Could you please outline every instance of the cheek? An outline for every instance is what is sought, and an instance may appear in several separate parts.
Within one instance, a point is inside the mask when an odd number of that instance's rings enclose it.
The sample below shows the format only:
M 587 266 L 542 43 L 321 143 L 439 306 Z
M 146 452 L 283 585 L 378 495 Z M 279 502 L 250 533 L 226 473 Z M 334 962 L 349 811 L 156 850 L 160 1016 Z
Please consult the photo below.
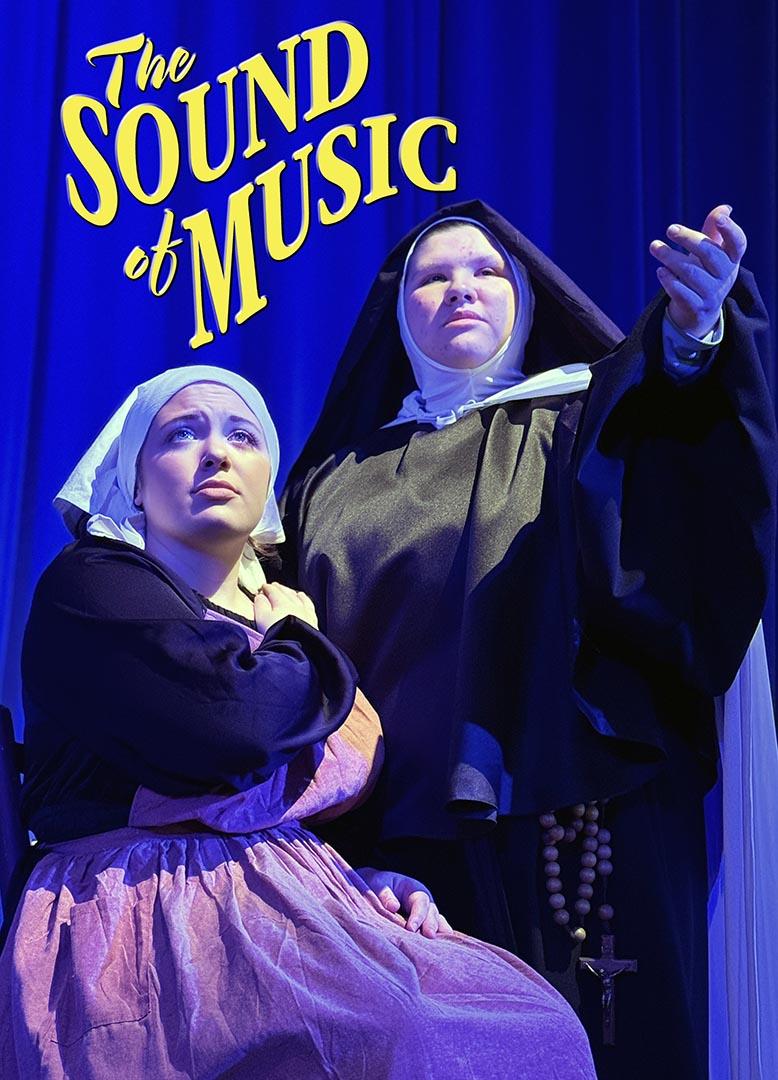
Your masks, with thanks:
M 430 298 L 423 299 L 408 297 L 405 304 L 406 318 L 410 332 L 416 342 L 420 343 L 424 338 L 433 317 L 436 305 Z
M 268 457 L 264 454 L 249 464 L 247 475 L 248 484 L 251 494 L 258 503 L 261 502 L 263 506 L 268 494 L 268 488 L 270 477 L 270 462 Z
M 494 310 L 497 317 L 496 320 L 503 340 L 509 335 L 513 327 L 516 315 L 516 305 L 512 289 L 508 292 L 503 293 L 495 297 L 495 301 Z
M 180 500 L 182 496 L 190 491 L 194 474 L 191 459 L 192 455 L 179 449 L 174 453 L 167 454 L 142 466 L 140 490 L 145 510 L 149 507 L 162 508 L 166 505 Z

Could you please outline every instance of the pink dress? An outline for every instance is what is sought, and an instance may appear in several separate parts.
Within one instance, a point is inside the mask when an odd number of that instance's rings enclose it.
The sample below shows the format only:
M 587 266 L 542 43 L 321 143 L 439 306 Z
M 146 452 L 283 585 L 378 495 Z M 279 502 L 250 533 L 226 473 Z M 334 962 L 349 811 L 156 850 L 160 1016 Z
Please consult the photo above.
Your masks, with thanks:
M 362 697 L 345 726 L 323 744 L 310 748 L 264 783 L 240 794 L 170 798 L 139 788 L 127 828 L 53 845 L 32 872 L 0 962 L 0 1076 L 5 1080 L 104 1080 L 178 1080 L 224 1078 L 379 1080 L 508 1078 L 584 1080 L 595 1077 L 585 1033 L 569 1006 L 540 976 L 510 954 L 455 932 L 429 939 L 405 929 L 403 920 L 386 912 L 358 874 L 302 824 L 342 812 L 369 786 L 380 756 L 378 719 Z

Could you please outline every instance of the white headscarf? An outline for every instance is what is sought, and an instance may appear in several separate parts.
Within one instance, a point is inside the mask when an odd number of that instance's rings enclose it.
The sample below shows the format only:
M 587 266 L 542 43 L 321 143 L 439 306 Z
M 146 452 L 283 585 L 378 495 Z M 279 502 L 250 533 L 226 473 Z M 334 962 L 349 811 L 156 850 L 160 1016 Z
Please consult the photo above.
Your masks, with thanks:
M 86 528 L 90 534 L 120 540 L 141 549 L 145 549 L 145 514 L 134 503 L 138 456 L 154 418 L 166 402 L 181 389 L 198 382 L 216 383 L 228 387 L 241 397 L 260 425 L 271 467 L 266 501 L 261 519 L 250 535 L 255 541 L 267 543 L 282 542 L 284 536 L 273 488 L 279 465 L 279 448 L 276 430 L 263 399 L 255 387 L 239 375 L 218 367 L 196 365 L 171 369 L 137 386 L 113 415 L 81 459 L 55 498 L 54 503 L 70 531 L 75 535 L 84 512 L 90 515 Z M 247 542 L 242 553 L 239 580 L 253 594 L 266 580 L 253 547 Z
M 585 364 L 566 365 L 526 379 L 523 373 L 525 347 L 531 330 L 534 307 L 534 297 L 526 270 L 479 221 L 465 217 L 450 217 L 435 222 L 418 235 L 407 254 L 399 287 L 397 314 L 401 338 L 414 372 L 418 389 L 406 396 L 397 417 L 388 426 L 414 420 L 440 428 L 451 424 L 470 411 L 506 401 L 537 396 L 571 393 L 589 386 L 589 371 Z M 419 243 L 428 232 L 450 222 L 472 225 L 481 231 L 502 255 L 511 273 L 517 289 L 517 315 L 510 335 L 494 354 L 476 368 L 457 369 L 433 360 L 419 348 L 408 326 L 405 308 L 405 283 L 410 260 Z

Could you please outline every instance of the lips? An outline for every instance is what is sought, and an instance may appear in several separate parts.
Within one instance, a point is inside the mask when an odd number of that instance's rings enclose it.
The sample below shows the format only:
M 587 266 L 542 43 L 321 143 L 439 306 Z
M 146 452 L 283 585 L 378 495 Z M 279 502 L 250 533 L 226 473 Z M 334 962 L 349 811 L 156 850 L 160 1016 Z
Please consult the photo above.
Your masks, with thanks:
M 486 321 L 484 318 L 474 311 L 467 309 L 463 309 L 454 312 L 446 321 L 445 325 L 449 325 L 453 323 L 460 322 Z
M 211 494 L 215 495 L 222 494 L 237 494 L 237 490 L 229 482 L 214 480 L 206 480 L 193 489 L 193 494 Z

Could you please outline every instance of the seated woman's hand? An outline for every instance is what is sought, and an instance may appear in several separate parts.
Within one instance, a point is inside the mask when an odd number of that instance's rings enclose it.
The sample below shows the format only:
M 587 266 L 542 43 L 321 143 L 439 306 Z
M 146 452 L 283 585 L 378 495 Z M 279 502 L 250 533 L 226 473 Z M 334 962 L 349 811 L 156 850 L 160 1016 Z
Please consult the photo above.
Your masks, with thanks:
M 440 931 L 452 932 L 452 928 L 445 918 L 438 910 L 430 893 L 422 883 L 408 876 L 390 871 L 378 870 L 371 867 L 363 867 L 356 871 L 375 893 L 384 908 L 392 914 L 401 914 L 406 920 L 406 929 L 412 932 L 420 930 L 423 936 L 432 938 Z
M 296 591 L 279 583 L 270 583 L 262 586 L 254 599 L 254 613 L 257 627 L 263 634 L 275 623 L 289 615 L 293 615 L 318 629 L 318 622 L 313 602 L 305 593 Z

